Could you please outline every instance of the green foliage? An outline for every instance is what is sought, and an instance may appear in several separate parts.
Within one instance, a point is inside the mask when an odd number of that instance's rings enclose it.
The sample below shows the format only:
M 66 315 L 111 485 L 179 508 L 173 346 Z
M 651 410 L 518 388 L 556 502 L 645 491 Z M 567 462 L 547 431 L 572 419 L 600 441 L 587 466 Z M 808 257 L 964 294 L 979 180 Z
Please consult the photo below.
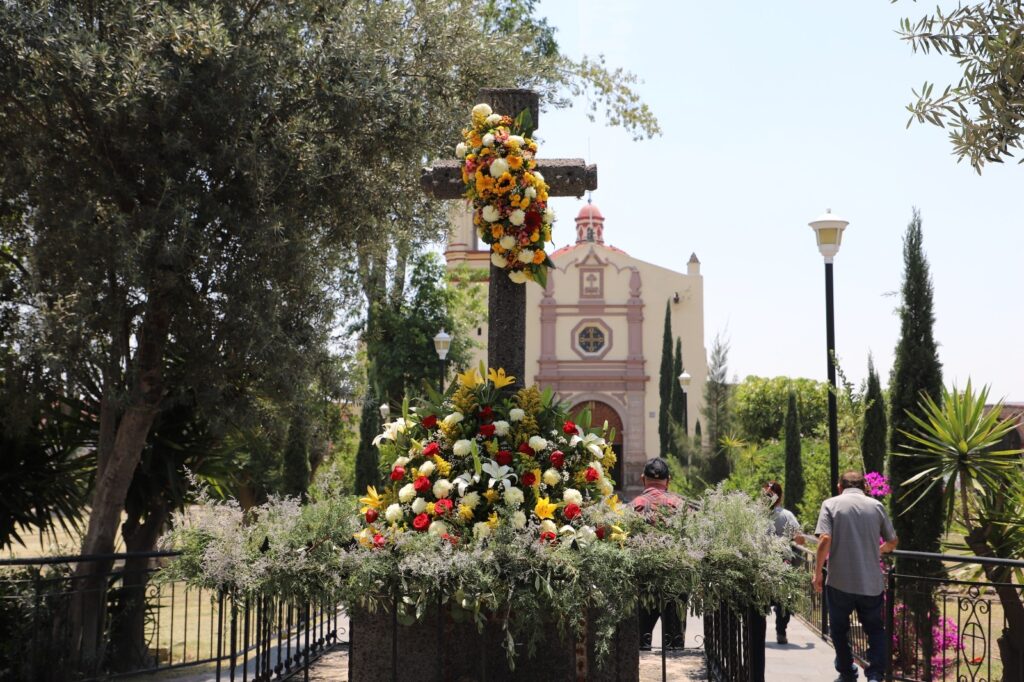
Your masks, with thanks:
M 305 499 L 310 480 L 311 469 L 309 448 L 310 442 L 310 436 L 308 420 L 304 410 L 299 410 L 292 418 L 288 428 L 288 433 L 283 457 L 282 490 L 286 495 L 295 496 Z
M 671 399 L 675 382 L 673 374 L 673 355 L 671 323 L 671 310 L 670 303 L 666 301 L 662 348 L 659 376 L 659 399 L 658 418 L 659 454 L 668 454 L 672 451 L 670 427 Z
M 359 427 L 359 443 L 355 461 L 355 487 L 354 492 L 361 495 L 365 492 L 368 486 L 379 486 L 381 482 L 380 463 L 378 449 L 373 443 L 373 439 L 381 432 L 381 426 L 377 400 L 375 393 L 368 393 L 364 398 Z
M 670 433 L 669 445 L 671 453 L 677 456 L 681 454 L 677 441 L 673 435 L 675 430 L 681 430 L 685 436 L 687 428 L 685 410 L 685 394 L 683 388 L 679 385 L 678 378 L 683 372 L 681 341 L 677 336 L 673 358 L 671 394 L 669 415 Z
M 713 342 L 708 375 L 704 390 L 704 404 L 702 413 L 705 418 L 708 432 L 709 450 L 706 479 L 712 484 L 716 484 L 728 478 L 731 471 L 728 449 L 723 442 L 730 429 L 732 422 L 730 399 L 730 387 L 727 381 L 729 343 L 717 334 Z
M 801 435 L 810 437 L 826 434 L 828 383 L 803 378 L 747 376 L 733 391 L 732 401 L 735 424 L 744 437 L 759 442 L 765 442 L 779 438 L 782 432 L 790 392 L 795 393 L 800 420 Z
M 948 129 L 957 160 L 967 159 L 979 173 L 985 163 L 1001 163 L 1021 148 L 1024 131 L 1024 101 L 1020 96 L 1021 77 L 1024 70 L 1024 54 L 1021 50 L 1021 31 L 1024 24 L 1024 6 L 1017 0 L 985 0 L 981 2 L 962 3 L 946 12 L 938 5 L 934 14 L 927 14 L 914 22 L 908 18 L 901 19 L 899 34 L 910 43 L 914 52 L 933 53 L 955 58 L 963 72 L 958 84 L 948 85 L 936 95 L 934 83 L 925 82 L 920 89 L 912 91 L 916 100 L 907 107 L 911 114 L 907 127 L 915 120 Z
M 864 420 L 864 427 L 861 438 L 861 451 L 863 459 L 865 473 L 870 472 L 883 473 L 888 444 L 887 424 L 885 402 L 878 375 L 874 368 L 873 361 L 869 355 L 867 386 L 864 398 L 866 406 Z
M 785 477 L 783 493 L 786 507 L 792 509 L 797 509 L 804 499 L 805 485 L 803 468 L 799 410 L 795 391 L 790 391 L 785 422 Z
M 907 481 L 916 474 L 921 464 L 915 457 L 896 456 L 892 453 L 906 453 L 912 442 L 906 434 L 913 431 L 915 424 L 910 416 L 925 395 L 935 402 L 942 399 L 941 367 L 934 335 L 933 293 L 928 264 L 922 246 L 923 239 L 920 215 L 915 209 L 903 240 L 904 271 L 899 312 L 901 322 L 900 337 L 896 348 L 890 388 L 890 438 L 889 479 L 893 492 L 892 500 L 893 520 L 902 548 L 916 551 L 937 552 L 943 527 L 934 520 L 942 517 L 941 490 L 933 489 L 910 510 Z

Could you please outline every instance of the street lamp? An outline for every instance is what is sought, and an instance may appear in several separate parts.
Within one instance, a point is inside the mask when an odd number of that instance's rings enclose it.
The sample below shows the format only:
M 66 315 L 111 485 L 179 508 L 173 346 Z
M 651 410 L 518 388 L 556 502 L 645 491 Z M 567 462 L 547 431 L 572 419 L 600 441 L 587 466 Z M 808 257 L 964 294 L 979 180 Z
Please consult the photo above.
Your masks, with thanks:
M 688 436 L 688 404 L 687 389 L 691 381 L 691 376 L 685 369 L 678 377 L 678 381 L 682 394 L 682 404 L 683 408 L 682 421 L 682 426 L 684 435 Z M 687 459 L 687 473 L 689 474 L 691 465 L 692 449 L 688 443 L 686 447 Z
M 451 343 L 452 337 L 442 329 L 433 339 L 434 346 L 438 356 L 440 365 L 439 389 L 442 394 L 444 393 L 444 383 L 446 372 L 446 360 Z
M 828 376 L 830 384 L 828 399 L 828 415 L 831 495 L 836 493 L 839 476 L 835 349 L 833 276 L 833 260 L 840 247 L 843 233 L 849 222 L 833 214 L 828 208 L 825 213 L 809 223 L 810 227 L 815 231 L 819 250 L 824 259 L 825 267 L 827 360 Z
M 379 412 L 381 416 L 383 422 L 386 422 L 388 418 L 390 413 L 390 409 L 389 404 L 385 402 L 379 406 Z

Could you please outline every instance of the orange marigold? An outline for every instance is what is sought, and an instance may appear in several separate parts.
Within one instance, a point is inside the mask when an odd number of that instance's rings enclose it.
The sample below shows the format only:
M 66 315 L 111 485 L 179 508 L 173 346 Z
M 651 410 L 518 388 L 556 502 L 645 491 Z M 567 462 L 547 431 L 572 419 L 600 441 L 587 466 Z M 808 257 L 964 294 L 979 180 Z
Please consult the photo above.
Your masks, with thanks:
M 546 255 L 544 251 L 540 249 L 534 250 L 533 263 L 539 265 L 545 261 Z
M 506 157 L 507 162 L 512 170 L 519 170 L 523 165 L 523 160 L 521 156 L 513 155 Z

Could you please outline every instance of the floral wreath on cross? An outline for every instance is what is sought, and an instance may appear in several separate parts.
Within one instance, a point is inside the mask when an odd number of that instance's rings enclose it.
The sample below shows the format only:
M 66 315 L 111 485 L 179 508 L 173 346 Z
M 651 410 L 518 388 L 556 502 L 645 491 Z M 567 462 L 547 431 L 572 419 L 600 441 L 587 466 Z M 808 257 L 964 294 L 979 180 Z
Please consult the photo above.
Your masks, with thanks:
M 550 242 L 554 212 L 547 206 L 549 188 L 540 172 L 536 170 L 537 143 L 531 138 L 533 123 L 529 111 L 525 110 L 515 118 L 494 113 L 488 104 L 477 104 L 472 111 L 472 126 L 463 130 L 463 141 L 456 146 L 456 156 L 462 160 L 462 179 L 466 187 L 464 196 L 473 206 L 473 221 L 481 240 L 491 246 L 491 264 L 506 271 L 513 282 L 521 284 L 531 280 L 545 287 L 548 268 L 555 267 L 545 250 L 545 244 Z

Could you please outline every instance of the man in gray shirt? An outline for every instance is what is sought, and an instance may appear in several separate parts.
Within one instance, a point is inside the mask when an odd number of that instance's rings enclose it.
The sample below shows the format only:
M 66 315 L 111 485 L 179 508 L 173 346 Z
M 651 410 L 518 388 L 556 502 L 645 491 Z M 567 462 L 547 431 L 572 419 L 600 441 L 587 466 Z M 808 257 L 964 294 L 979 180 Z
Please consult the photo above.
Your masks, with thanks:
M 851 471 L 840 476 L 839 495 L 825 500 L 822 504 L 815 532 L 819 539 L 813 584 L 817 592 L 823 590 L 823 567 L 826 557 L 828 561 L 826 600 L 829 615 L 831 636 L 836 653 L 835 668 L 840 673 L 837 682 L 848 682 L 858 678 L 848 638 L 851 614 L 855 610 L 868 638 L 868 666 L 866 673 L 868 680 L 883 680 L 887 663 L 887 650 L 882 611 L 884 580 L 880 564 L 880 554 L 892 551 L 896 547 L 898 539 L 882 504 L 865 494 L 864 474 Z

